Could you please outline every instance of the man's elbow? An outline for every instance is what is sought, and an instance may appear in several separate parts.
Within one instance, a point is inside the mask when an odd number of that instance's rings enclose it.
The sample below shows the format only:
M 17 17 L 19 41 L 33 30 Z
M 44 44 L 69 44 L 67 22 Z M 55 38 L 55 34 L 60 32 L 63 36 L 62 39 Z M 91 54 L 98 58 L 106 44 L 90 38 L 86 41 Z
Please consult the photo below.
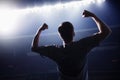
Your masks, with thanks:
M 107 36 L 111 35 L 112 31 L 110 28 L 109 30 L 108 30 L 105 32 L 106 36 Z
M 107 37 L 111 35 L 112 31 L 110 28 L 109 30 L 108 30 L 103 33 L 105 37 Z
M 113 30 L 109 29 L 109 35 L 113 32 L 111 31 Z
M 31 50 L 32 52 L 36 52 L 37 49 L 35 47 L 31 47 Z

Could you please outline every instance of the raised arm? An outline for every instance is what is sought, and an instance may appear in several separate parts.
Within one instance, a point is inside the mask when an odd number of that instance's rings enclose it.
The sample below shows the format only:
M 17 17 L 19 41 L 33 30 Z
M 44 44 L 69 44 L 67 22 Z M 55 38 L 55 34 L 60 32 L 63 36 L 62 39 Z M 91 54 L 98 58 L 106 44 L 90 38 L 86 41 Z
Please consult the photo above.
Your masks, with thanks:
M 39 31 L 37 31 L 33 40 L 32 43 L 31 51 L 35 52 L 43 56 L 45 56 L 51 58 L 51 59 L 56 60 L 59 58 L 59 54 L 56 53 L 60 51 L 58 51 L 59 49 L 55 46 L 42 46 L 38 45 L 41 33 L 43 31 L 46 29 L 48 29 L 48 26 L 45 22 L 40 29 L 37 30 Z
M 102 21 L 94 14 L 86 10 L 84 10 L 83 15 L 83 17 L 92 17 L 92 18 L 95 22 L 96 23 L 99 30 L 100 31 L 96 34 L 99 34 L 101 39 L 102 40 L 103 40 L 111 33 L 111 29 Z
M 40 29 L 37 30 L 39 31 L 37 31 L 32 43 L 32 48 L 31 49 L 32 51 L 36 50 L 37 47 L 38 49 L 39 37 L 42 31 L 45 31 L 43 30 L 48 29 L 48 26 L 45 22 Z

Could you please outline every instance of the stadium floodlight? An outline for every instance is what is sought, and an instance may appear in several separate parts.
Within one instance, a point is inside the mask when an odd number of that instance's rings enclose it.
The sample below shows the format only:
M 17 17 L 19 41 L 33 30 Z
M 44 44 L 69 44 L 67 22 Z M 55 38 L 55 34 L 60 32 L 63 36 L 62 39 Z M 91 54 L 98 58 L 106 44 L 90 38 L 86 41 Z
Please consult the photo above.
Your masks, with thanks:
M 14 11 L 7 9 L 0 9 L 0 35 L 6 35 L 4 36 L 9 35 L 15 32 L 15 30 L 17 22 L 19 16 L 19 12 L 18 11 Z
M 73 1 L 67 3 L 57 3 L 53 5 L 45 5 L 40 7 L 27 8 L 26 10 L 30 11 L 30 12 L 38 12 L 42 10 L 45 10 L 48 11 L 54 8 L 54 9 L 72 8 L 72 7 L 76 7 L 77 6 L 77 7 L 79 6 L 82 7 L 82 6 L 88 6 L 89 4 L 101 4 L 106 1 L 105 0 L 73 0 Z M 81 6 L 82 5 L 82 6 Z
M 77 8 L 76 7 L 80 8 L 90 4 L 100 4 L 104 2 L 106 0 L 75 0 L 68 2 L 64 3 L 60 2 L 62 3 L 58 3 L 51 5 L 47 5 L 32 7 L 33 8 L 19 9 L 13 10 L 5 8 L 3 10 L 0 6 L 0 36 L 1 34 L 4 35 L 8 35 L 12 34 L 16 31 L 17 27 L 16 25 L 19 20 L 19 17 L 23 16 L 23 14 L 31 13 L 35 13 L 40 12 L 44 14 L 45 13 L 49 15 L 49 11 L 50 13 L 53 9 L 54 13 L 56 9 L 57 11 L 63 9 L 63 8 L 67 9 L 66 8 L 70 10 L 73 9 L 73 10 Z M 75 7 L 74 9 L 72 8 Z
M 95 1 L 99 4 L 101 4 L 106 1 L 104 0 L 97 0 Z

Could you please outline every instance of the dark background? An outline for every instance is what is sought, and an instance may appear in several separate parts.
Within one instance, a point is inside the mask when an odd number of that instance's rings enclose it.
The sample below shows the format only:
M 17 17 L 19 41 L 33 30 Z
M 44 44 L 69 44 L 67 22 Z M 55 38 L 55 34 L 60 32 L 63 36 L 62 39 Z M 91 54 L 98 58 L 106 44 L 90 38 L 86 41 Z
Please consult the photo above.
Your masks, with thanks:
M 31 43 L 34 36 L 36 30 L 37 30 L 38 26 L 36 25 L 37 27 L 33 27 L 30 26 L 34 26 L 34 21 L 33 24 L 28 21 L 29 22 L 26 23 L 30 25 L 23 26 L 14 37 L 5 41 L 1 41 L 2 37 L 1 36 L 0 47 L 0 80 L 55 80 L 58 78 L 58 74 L 55 62 L 54 62 L 48 58 L 43 58 L 38 55 L 38 54 L 31 52 L 30 47 L 31 47 Z M 120 34 L 120 6 L 119 0 L 106 0 L 105 5 L 101 13 L 100 12 L 99 8 L 94 5 L 91 5 L 91 8 L 87 10 L 90 10 L 97 14 L 103 21 L 107 23 L 107 24 L 112 30 L 112 34 L 98 47 L 92 50 L 88 56 L 88 62 L 89 76 L 90 80 L 120 80 L 120 38 L 119 40 Z M 59 3 L 57 2 L 67 3 L 72 1 L 66 0 L 0 0 L 0 4 L 5 4 L 9 6 L 13 3 L 12 7 L 14 8 L 23 9 L 29 6 L 31 8 L 37 5 L 38 7 L 39 5 L 41 6 L 47 3 L 48 4 L 53 5 Z M 55 43 L 59 45 L 63 44 L 62 43 L 58 37 L 57 33 L 49 35 L 48 34 L 44 34 L 41 39 L 42 41 L 42 45 L 46 45 L 45 44 L 50 45 Z M 76 39 L 81 38 L 92 33 L 96 31 L 96 29 L 92 29 L 92 30 L 76 32 L 77 36 Z M 77 22 L 73 20 L 73 24 L 75 24 L 80 25 L 78 20 Z M 95 24 L 92 23 L 87 23 L 91 26 Z M 32 28 L 28 29 L 25 29 L 24 31 L 24 27 L 27 28 L 29 28 L 30 27 Z M 79 34 L 84 34 L 80 37 L 79 38 Z M 89 27 L 86 27 L 82 29 L 84 30 L 85 28 L 89 29 Z M 29 17 L 31 15 L 25 15 Z M 81 28 L 76 28 L 76 30 L 79 29 Z M 37 17 L 35 16 L 34 16 L 35 18 Z M 55 30 L 52 31 L 55 32 Z M 51 33 L 53 32 L 48 32 Z M 15 37 L 18 36 L 17 38 Z

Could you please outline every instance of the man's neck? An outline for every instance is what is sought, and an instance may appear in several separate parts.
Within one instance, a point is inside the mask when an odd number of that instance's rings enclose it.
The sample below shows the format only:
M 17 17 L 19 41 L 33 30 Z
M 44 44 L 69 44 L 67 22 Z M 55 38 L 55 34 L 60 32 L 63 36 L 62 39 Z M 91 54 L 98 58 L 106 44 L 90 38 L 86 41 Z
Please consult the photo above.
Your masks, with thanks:
M 63 42 L 63 47 L 64 47 L 71 44 L 73 41 L 68 41 L 70 42 Z

